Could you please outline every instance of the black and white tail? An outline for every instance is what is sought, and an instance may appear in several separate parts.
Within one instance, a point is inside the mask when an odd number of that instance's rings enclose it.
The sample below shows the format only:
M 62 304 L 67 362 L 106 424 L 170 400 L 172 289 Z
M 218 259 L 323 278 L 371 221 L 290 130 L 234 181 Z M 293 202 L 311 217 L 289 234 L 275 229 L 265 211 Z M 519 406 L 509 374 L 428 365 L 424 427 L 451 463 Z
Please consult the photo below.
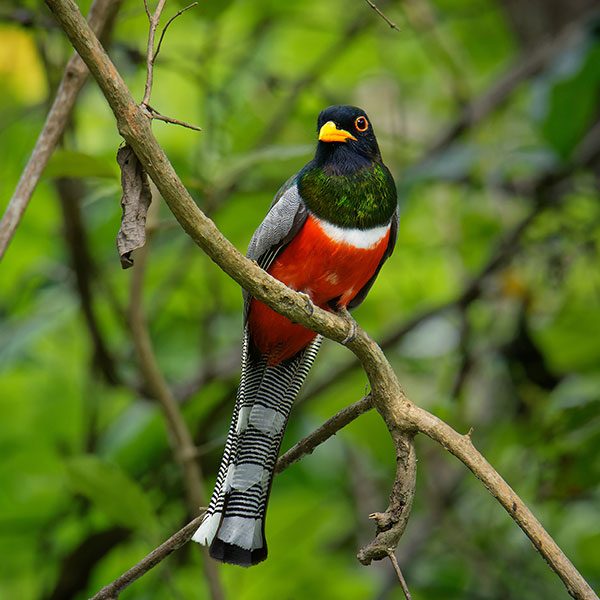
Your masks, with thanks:
M 233 415 L 214 491 L 204 521 L 191 539 L 205 545 L 210 545 L 210 555 L 220 561 L 245 566 L 251 566 L 264 560 L 268 554 L 264 532 L 266 511 L 274 469 L 288 418 L 294 401 L 318 352 L 321 340 L 320 335 L 305 349 L 293 357 L 277 365 L 268 365 L 265 357 L 254 356 L 249 347 L 249 336 L 246 329 L 244 337 L 241 380 Z

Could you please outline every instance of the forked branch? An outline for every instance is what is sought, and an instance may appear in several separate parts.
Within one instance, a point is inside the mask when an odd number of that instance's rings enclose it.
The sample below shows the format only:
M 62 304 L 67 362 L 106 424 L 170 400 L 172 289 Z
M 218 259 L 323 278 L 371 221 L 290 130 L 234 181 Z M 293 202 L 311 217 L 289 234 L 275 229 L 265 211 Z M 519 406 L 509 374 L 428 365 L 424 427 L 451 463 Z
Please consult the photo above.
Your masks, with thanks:
M 161 32 L 158 44 L 155 51 L 155 43 L 156 33 L 165 4 L 167 0 L 159 0 L 153 13 L 151 12 L 148 4 L 148 0 L 144 0 L 144 5 L 149 23 L 149 29 L 146 53 L 146 79 L 143 98 L 140 105 L 141 108 L 149 119 L 154 119 L 173 124 L 197 131 L 201 131 L 200 127 L 188 123 L 184 121 L 163 115 L 149 104 L 153 86 L 154 70 L 155 63 L 160 51 L 165 34 L 167 30 L 174 20 L 188 10 L 198 5 L 198 3 L 194 2 L 179 11 L 167 21 Z

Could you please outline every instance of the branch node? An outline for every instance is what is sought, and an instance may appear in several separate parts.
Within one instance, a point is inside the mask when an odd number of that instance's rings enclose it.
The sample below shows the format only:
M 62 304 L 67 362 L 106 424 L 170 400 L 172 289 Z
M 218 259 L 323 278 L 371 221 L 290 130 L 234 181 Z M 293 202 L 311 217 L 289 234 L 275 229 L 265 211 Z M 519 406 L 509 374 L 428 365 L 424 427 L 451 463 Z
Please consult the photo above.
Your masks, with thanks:
M 375 512 L 370 514 L 368 518 L 374 520 L 376 523 L 378 532 L 388 531 L 392 526 L 398 522 L 398 516 L 394 514 L 387 512 Z
M 158 120 L 172 124 L 181 126 L 185 128 L 191 129 L 195 131 L 203 131 L 200 127 L 181 120 L 166 116 L 162 114 L 155 109 L 147 103 L 142 102 L 139 106 L 142 111 L 146 117 L 150 120 Z
M 377 530 L 375 538 L 358 552 L 357 559 L 364 565 L 368 565 L 374 560 L 382 560 L 389 556 L 390 550 L 396 548 L 408 522 L 414 496 L 416 483 L 416 457 L 413 440 L 413 435 L 402 432 L 394 431 L 393 434 L 396 451 L 397 466 L 395 480 L 390 494 L 389 505 L 385 512 L 374 512 L 368 516 L 377 523 Z
M 200 455 L 198 448 L 194 445 L 195 446 L 185 446 L 179 450 L 179 458 L 182 462 L 195 461 Z

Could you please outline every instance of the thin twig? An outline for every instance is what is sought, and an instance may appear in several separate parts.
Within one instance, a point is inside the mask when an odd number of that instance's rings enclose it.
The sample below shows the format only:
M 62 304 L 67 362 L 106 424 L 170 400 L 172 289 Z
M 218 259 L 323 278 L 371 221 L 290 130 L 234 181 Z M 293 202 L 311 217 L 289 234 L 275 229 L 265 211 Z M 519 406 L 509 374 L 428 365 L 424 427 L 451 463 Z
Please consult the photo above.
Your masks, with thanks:
M 365 0 L 370 7 L 393 29 L 399 32 L 401 32 L 400 28 L 392 21 L 370 0 Z
M 163 28 L 161 33 L 157 47 L 152 59 L 153 64 L 155 62 L 159 54 L 161 47 L 163 39 L 167 30 L 171 23 L 185 12 L 190 9 L 198 5 L 198 2 L 194 2 L 181 9 L 173 16 L 169 19 Z
M 202 129 L 195 125 L 173 118 L 163 115 L 147 104 L 143 106 L 148 109 L 148 113 L 150 118 L 181 126 L 187 128 L 197 131 L 202 131 Z
M 401 571 L 400 567 L 394 552 L 394 549 L 390 548 L 388 551 L 388 555 L 391 563 L 395 571 L 399 581 L 400 585 L 405 596 L 406 600 L 412 600 L 412 598 L 406 582 Z
M 278 459 L 275 469 L 275 473 L 279 473 L 308 454 L 312 453 L 316 447 L 324 442 L 361 415 L 372 409 L 371 398 L 367 396 L 353 404 L 348 406 L 341 410 L 310 434 L 301 440 Z
M 139 105 L 149 119 L 154 119 L 197 131 L 202 131 L 199 127 L 178 119 L 166 116 L 162 114 L 149 105 L 153 83 L 154 65 L 160 51 L 163 39 L 170 24 L 179 16 L 189 9 L 197 5 L 197 1 L 180 10 L 172 17 L 171 17 L 162 30 L 156 50 L 154 52 L 154 44 L 156 33 L 165 4 L 167 0 L 159 0 L 154 13 L 150 13 L 147 0 L 144 0 L 144 4 L 149 23 L 149 29 L 146 56 L 146 79 L 143 99 Z
M 156 548 L 143 559 L 111 583 L 103 588 L 89 600 L 115 600 L 122 591 L 165 559 L 173 552 L 188 542 L 201 523 L 205 513 L 202 513 Z
M 141 104 L 147 106 L 152 92 L 154 63 L 154 44 L 156 32 L 162 12 L 167 0 L 158 0 L 155 11 L 151 13 L 146 0 L 144 0 L 144 4 L 149 23 L 149 29 L 146 54 L 146 78 L 144 94 Z
M 460 50 L 457 46 L 454 39 L 445 34 L 444 29 L 440 28 L 435 11 L 428 0 L 404 0 L 402 5 L 408 22 L 416 32 L 425 50 L 431 54 L 431 63 L 433 67 L 438 69 L 447 81 L 455 101 L 461 105 L 465 104 L 470 97 L 468 79 L 462 65 L 463 61 Z
M 38 139 L 0 222 L 0 262 L 4 255 L 29 203 L 31 197 L 44 170 L 66 127 L 78 95 L 86 81 L 89 74 L 87 67 L 76 52 L 66 66 L 54 100 Z M 94 0 L 88 15 L 90 27 L 100 37 L 106 36 L 106 28 L 112 21 L 123 0 Z
M 181 225 L 207 255 L 253 296 L 289 319 L 339 342 L 345 339 L 348 329 L 346 319 L 317 307 L 309 312 L 304 297 L 271 276 L 239 252 L 221 233 L 199 208 L 179 178 L 152 132 L 151 124 L 133 98 L 125 83 L 91 30 L 73 0 L 45 0 L 95 77 L 117 120 L 119 131 L 131 147 Z M 571 595 L 586 600 L 596 600 L 596 594 L 522 500 L 473 445 L 470 438 L 459 433 L 443 421 L 410 401 L 404 392 L 392 368 L 382 351 L 361 329 L 357 328 L 356 337 L 346 346 L 354 352 L 362 363 L 371 385 L 373 402 L 393 435 L 411 430 L 423 432 L 458 458 L 477 476 L 529 538 L 534 546 L 560 578 Z
M 312 433 L 307 436 L 279 459 L 274 473 L 279 474 L 304 456 L 310 453 L 319 445 L 323 443 L 337 432 L 359 416 L 372 408 L 369 397 L 367 396 L 340 411 Z M 112 598 L 117 594 L 167 557 L 171 552 L 189 541 L 202 520 L 202 514 L 172 536 L 165 542 L 113 582 L 100 590 L 91 600 L 106 600 Z M 135 269 L 140 265 L 138 256 Z

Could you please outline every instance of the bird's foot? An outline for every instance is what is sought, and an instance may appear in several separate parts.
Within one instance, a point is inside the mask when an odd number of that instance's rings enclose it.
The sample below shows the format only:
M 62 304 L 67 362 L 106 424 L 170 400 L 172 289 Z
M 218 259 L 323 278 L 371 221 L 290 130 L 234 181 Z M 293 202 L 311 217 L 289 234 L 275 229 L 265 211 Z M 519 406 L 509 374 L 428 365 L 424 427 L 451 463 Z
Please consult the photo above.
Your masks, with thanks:
M 306 311 L 308 315 L 308 316 L 312 316 L 314 312 L 314 305 L 310 296 L 306 293 L 302 292 L 298 292 L 303 298 L 305 300 L 306 304 Z
M 347 336 L 340 342 L 344 345 L 347 345 L 355 339 L 357 333 L 358 325 L 357 323 L 345 306 L 342 306 L 337 309 L 338 314 L 344 318 L 348 322 L 349 326 L 349 330 Z

